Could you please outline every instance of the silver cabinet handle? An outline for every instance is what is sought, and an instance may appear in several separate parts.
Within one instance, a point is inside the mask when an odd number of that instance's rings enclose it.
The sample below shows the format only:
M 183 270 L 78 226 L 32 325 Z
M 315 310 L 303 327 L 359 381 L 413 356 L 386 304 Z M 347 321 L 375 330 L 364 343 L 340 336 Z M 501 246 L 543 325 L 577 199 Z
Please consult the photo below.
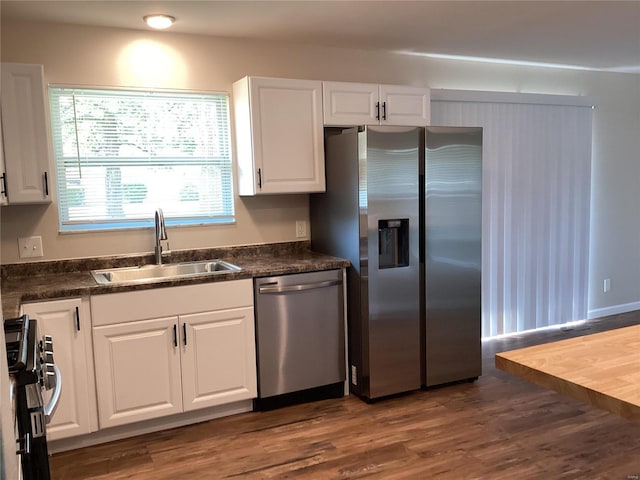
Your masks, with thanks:
M 288 292 L 300 291 L 321 288 L 333 286 L 342 284 L 342 280 L 333 280 L 329 281 L 325 281 L 313 283 L 292 285 L 290 286 L 259 286 L 259 293 L 263 294 L 272 294 Z

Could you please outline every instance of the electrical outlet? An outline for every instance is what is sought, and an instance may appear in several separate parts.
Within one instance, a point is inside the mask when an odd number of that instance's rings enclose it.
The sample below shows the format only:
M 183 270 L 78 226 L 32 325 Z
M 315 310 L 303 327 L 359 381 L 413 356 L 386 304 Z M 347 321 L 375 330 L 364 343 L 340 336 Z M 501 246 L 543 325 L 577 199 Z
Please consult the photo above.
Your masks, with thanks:
M 351 365 L 351 382 L 353 385 L 357 385 L 357 368 L 355 365 Z
M 611 287 L 611 279 L 609 278 L 605 278 L 603 284 L 603 289 L 604 293 L 608 293 L 610 291 Z
M 303 238 L 307 236 L 307 232 L 306 221 L 296 221 L 296 237 L 299 238 Z
M 24 237 L 18 238 L 19 254 L 20 258 L 42 257 L 43 255 L 42 239 L 41 236 L 34 236 L 32 237 Z

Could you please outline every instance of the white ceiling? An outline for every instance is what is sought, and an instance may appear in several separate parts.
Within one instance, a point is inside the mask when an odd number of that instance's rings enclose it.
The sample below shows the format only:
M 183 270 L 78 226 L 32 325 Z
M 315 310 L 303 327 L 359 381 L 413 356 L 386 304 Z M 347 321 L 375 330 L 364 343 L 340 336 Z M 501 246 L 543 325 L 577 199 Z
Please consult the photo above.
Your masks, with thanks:
M 217 36 L 295 42 L 310 44 L 477 57 L 580 66 L 586 68 L 640 73 L 640 0 L 622 1 L 469 1 L 335 0 L 313 1 L 238 0 L 232 1 L 20 1 L 2 0 L 0 4 L 2 20 L 42 21 L 138 29 L 147 29 L 141 17 L 150 13 L 164 13 L 175 16 L 177 21 L 169 31 Z

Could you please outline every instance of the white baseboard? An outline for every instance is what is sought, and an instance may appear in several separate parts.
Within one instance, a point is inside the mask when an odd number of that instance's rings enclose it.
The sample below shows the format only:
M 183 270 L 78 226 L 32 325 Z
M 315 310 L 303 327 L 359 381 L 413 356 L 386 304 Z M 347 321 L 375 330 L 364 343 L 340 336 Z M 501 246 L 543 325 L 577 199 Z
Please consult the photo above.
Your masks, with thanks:
M 210 420 L 226 416 L 249 412 L 253 410 L 252 400 L 245 400 L 229 404 L 175 415 L 109 428 L 85 435 L 66 439 L 55 440 L 48 442 L 49 453 L 57 453 L 69 450 L 81 448 L 131 437 Z
M 625 313 L 637 310 L 640 310 L 640 301 L 636 301 L 638 302 L 634 302 L 596 309 L 590 310 L 588 312 L 588 319 L 593 319 L 613 315 Z

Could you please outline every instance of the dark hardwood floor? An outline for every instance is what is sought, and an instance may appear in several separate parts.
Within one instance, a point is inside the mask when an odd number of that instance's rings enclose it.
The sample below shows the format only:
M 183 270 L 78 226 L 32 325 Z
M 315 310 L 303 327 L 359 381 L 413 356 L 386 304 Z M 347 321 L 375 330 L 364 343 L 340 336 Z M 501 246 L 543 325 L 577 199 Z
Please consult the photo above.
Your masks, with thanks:
M 493 355 L 497 352 L 640 323 L 640 311 L 589 322 L 569 330 L 552 330 L 483 342 L 483 374 L 478 381 L 411 393 L 368 404 L 352 396 L 288 407 L 268 412 L 254 412 L 54 455 L 51 460 L 53 479 L 261 479 L 284 478 L 327 479 L 542 479 L 637 479 L 640 474 L 640 425 L 496 370 L 493 364 Z

